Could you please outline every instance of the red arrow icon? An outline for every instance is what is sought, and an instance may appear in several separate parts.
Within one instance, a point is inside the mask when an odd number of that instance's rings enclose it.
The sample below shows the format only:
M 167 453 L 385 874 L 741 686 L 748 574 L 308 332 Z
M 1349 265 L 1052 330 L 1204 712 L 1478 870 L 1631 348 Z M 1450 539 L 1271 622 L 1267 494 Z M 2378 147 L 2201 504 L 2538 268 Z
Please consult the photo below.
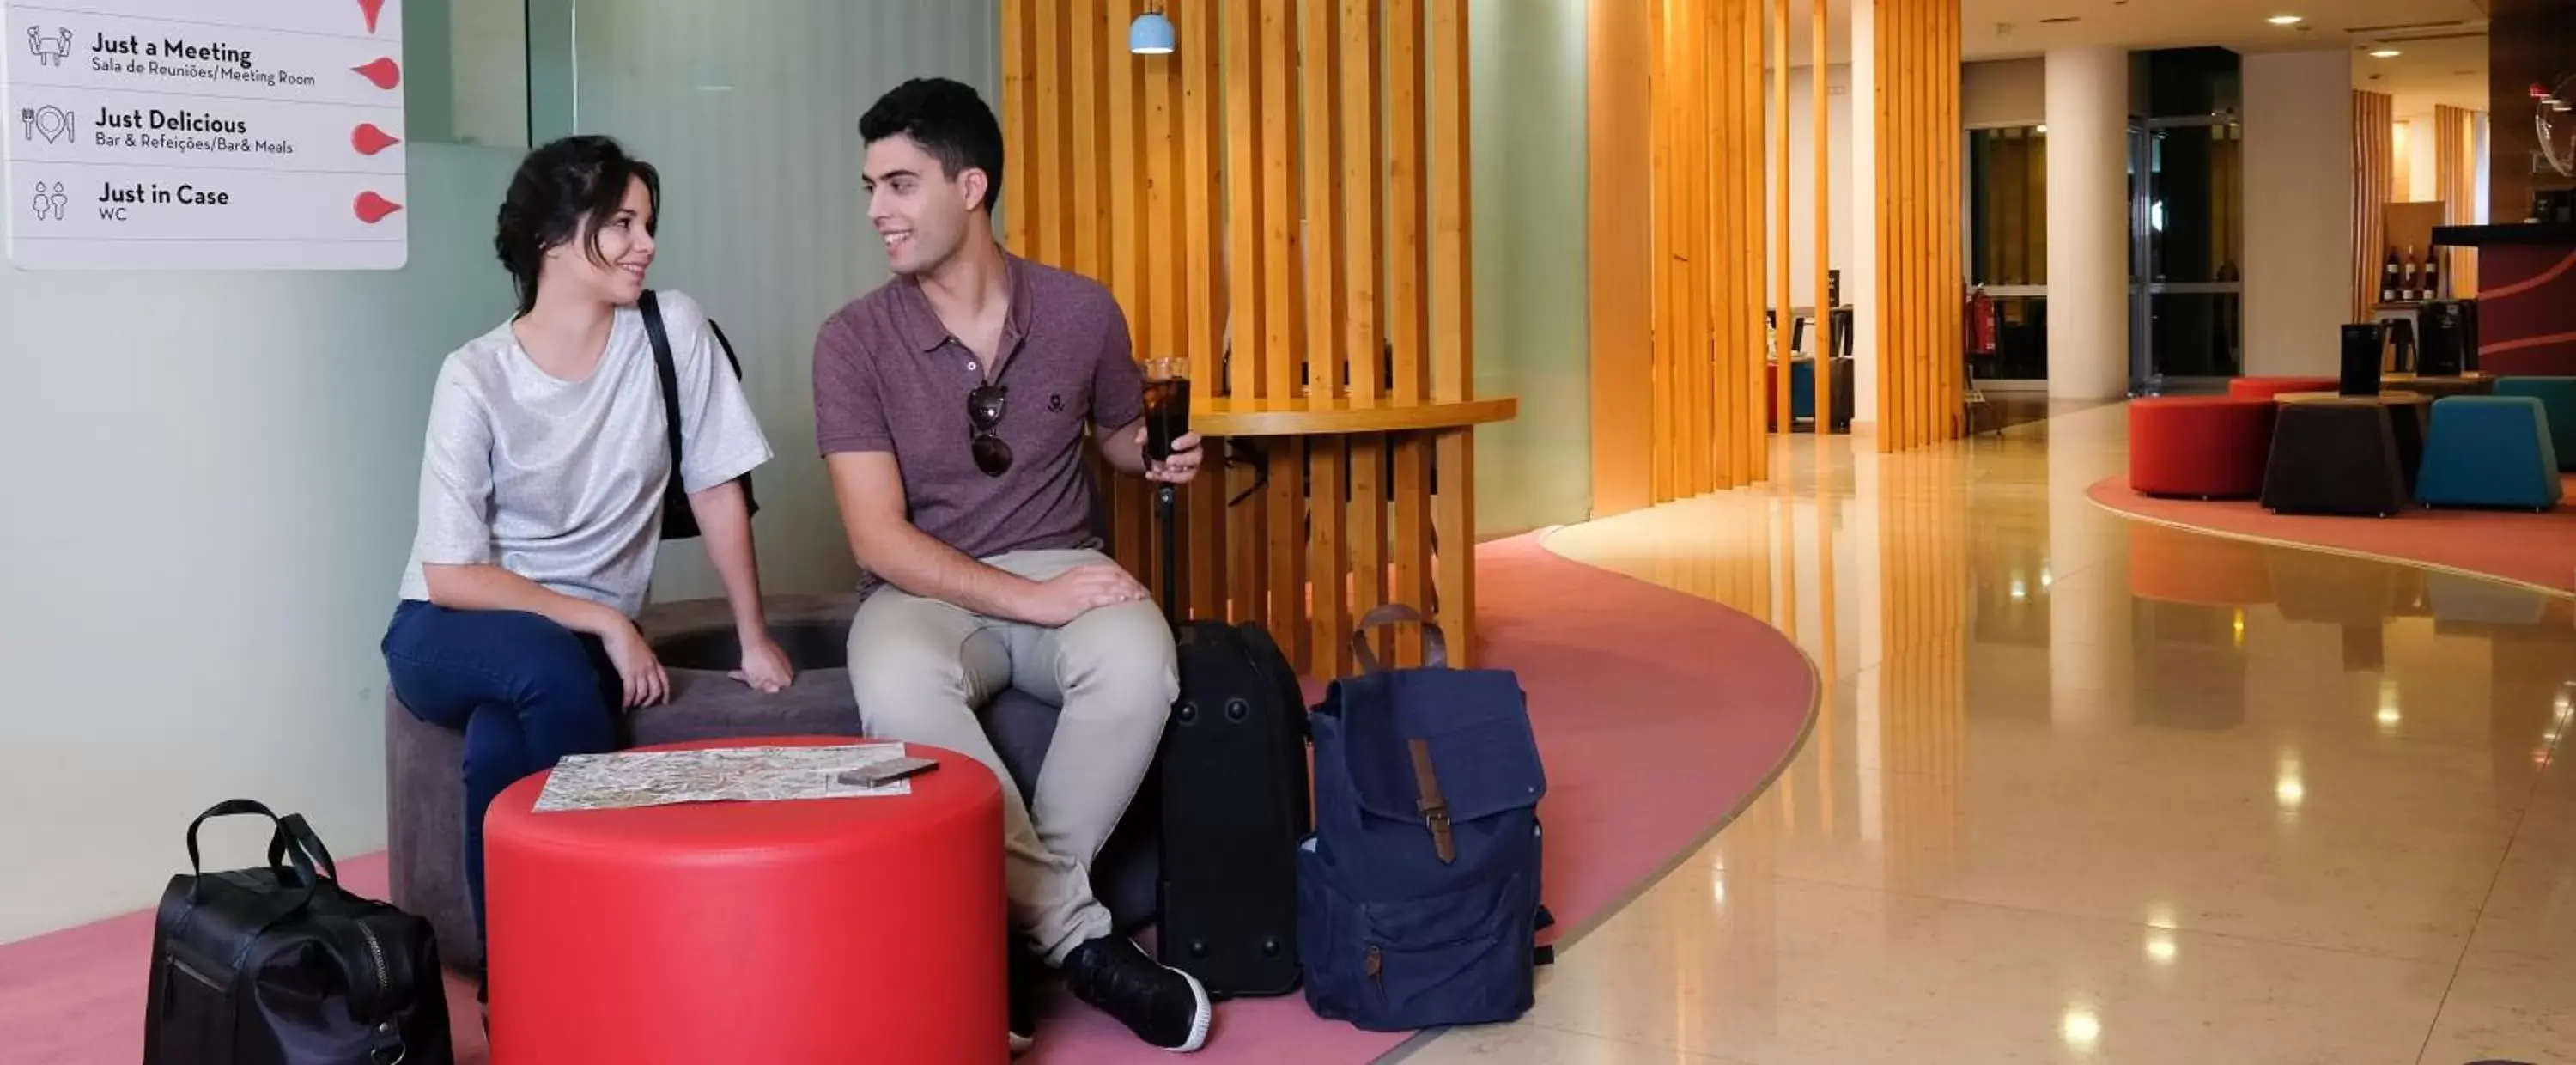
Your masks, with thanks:
M 364 223 L 372 225 L 402 209 L 400 205 L 387 200 L 373 191 L 367 191 L 359 194 L 354 203 L 355 214 Z
M 401 73 L 397 64 L 389 58 L 380 58 L 363 65 L 352 69 L 381 89 L 390 90 L 400 85 Z
M 364 15 L 367 27 L 371 34 L 377 32 L 379 17 L 384 6 L 385 0 L 358 0 L 358 5 Z
M 353 130 L 352 141 L 354 149 L 364 155 L 373 156 L 384 150 L 401 142 L 399 138 L 387 133 L 372 123 L 362 123 Z

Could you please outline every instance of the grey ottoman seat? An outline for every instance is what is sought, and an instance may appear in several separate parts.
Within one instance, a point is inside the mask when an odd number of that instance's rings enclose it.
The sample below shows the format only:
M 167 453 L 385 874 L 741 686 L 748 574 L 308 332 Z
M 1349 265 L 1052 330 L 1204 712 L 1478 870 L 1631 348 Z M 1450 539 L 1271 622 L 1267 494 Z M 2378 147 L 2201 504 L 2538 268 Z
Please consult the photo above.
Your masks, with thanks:
M 620 716 L 620 746 L 796 734 L 863 735 L 845 669 L 847 634 L 857 597 L 776 595 L 765 602 L 773 634 L 799 672 L 790 690 L 765 696 L 726 676 L 738 654 L 728 607 L 719 599 L 656 604 L 638 622 L 671 677 L 672 695 L 666 703 Z M 385 704 L 391 902 L 431 921 L 446 963 L 470 972 L 482 963 L 485 950 L 473 922 L 463 875 L 462 733 L 421 722 L 388 689 Z M 1153 919 L 1158 872 L 1157 810 L 1150 777 L 1093 867 L 1093 888 L 1126 931 Z M 982 710 L 986 732 L 1026 801 L 1053 737 L 1058 708 L 1025 693 L 1009 689 Z

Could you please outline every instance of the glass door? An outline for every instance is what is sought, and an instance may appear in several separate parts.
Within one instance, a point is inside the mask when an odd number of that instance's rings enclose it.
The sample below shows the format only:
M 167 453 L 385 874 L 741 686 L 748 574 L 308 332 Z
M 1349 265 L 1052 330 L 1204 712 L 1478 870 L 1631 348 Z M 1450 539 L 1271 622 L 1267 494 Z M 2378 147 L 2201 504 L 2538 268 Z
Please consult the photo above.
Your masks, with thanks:
M 2144 393 L 2217 390 L 2242 368 L 2242 125 L 2234 116 L 2223 114 L 2151 119 L 2132 127 L 2131 177 L 2132 219 L 2132 391 Z

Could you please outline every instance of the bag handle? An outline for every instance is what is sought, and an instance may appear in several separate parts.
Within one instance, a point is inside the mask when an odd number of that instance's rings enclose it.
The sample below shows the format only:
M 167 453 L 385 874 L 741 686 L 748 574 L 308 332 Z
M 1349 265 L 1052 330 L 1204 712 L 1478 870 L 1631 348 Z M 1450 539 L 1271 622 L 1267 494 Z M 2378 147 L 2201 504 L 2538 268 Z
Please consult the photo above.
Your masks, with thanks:
M 278 830 L 272 837 L 269 849 L 269 862 L 275 867 L 281 858 L 294 851 L 300 851 L 300 855 L 319 868 L 322 875 L 336 882 L 339 880 L 334 859 L 301 813 L 280 817 Z
M 1444 632 L 1437 624 L 1425 619 L 1417 609 L 1405 604 L 1390 603 L 1376 607 L 1361 618 L 1349 639 L 1357 662 L 1364 673 L 1384 672 L 1386 668 L 1369 643 L 1367 636 L 1372 629 L 1407 623 L 1418 623 L 1425 633 L 1426 668 L 1441 669 L 1449 668 Z
M 313 855 L 318 853 L 327 868 L 331 860 L 300 814 L 282 819 L 261 802 L 248 799 L 232 799 L 215 804 L 192 820 L 185 837 L 191 868 L 190 898 L 192 903 L 199 899 L 199 884 L 203 877 L 201 852 L 197 834 L 205 821 L 217 817 L 254 814 L 268 818 L 273 826 L 268 857 L 270 867 L 281 869 L 280 858 L 287 859 L 300 877 L 308 898 L 317 876 Z M 290 821 L 301 830 L 302 838 L 289 845 L 293 833 L 288 827 Z M 310 839 L 310 852 L 302 843 Z
M 1450 811 L 1426 740 L 1416 738 L 1406 741 L 1417 792 L 1417 809 L 1433 839 L 1436 855 L 1443 864 L 1454 863 L 1457 855 Z M 1426 668 L 1448 669 L 1445 635 L 1438 625 L 1423 618 L 1418 610 L 1405 604 L 1384 604 L 1363 615 L 1350 639 L 1354 655 L 1364 673 L 1384 672 L 1386 668 L 1366 639 L 1372 629 L 1398 624 L 1419 623 L 1425 634 Z

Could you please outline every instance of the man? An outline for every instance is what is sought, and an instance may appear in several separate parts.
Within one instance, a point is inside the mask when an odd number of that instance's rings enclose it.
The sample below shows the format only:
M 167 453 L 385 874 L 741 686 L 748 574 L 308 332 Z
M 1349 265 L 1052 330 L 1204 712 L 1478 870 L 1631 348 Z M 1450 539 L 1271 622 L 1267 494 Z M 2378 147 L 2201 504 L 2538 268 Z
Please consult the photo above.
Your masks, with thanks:
M 837 312 L 820 330 L 813 367 L 818 435 L 854 554 L 867 575 L 850 637 L 849 674 L 869 734 L 962 750 L 1003 776 L 1007 894 L 1029 949 L 1066 974 L 1074 994 L 1161 1048 L 1191 1052 L 1204 1044 L 1212 1014 L 1205 988 L 1115 934 L 1108 910 L 1089 891 L 1089 866 L 1138 789 L 1177 691 L 1173 633 L 1140 584 L 1098 551 L 1083 452 L 1086 420 L 1110 466 L 1175 485 L 1192 480 L 1202 459 L 1196 435 L 1180 437 L 1166 462 L 1145 457 L 1141 377 L 1121 309 L 1099 283 L 1008 254 L 991 231 L 1004 171 L 999 122 L 972 88 L 950 80 L 905 82 L 876 102 L 860 121 L 870 213 L 896 277 Z M 1025 809 L 974 710 L 1006 685 L 1061 702 L 1062 714 L 1032 801 Z M 1011 1010 L 1012 1045 L 1024 1050 L 1034 1033 L 1029 995 L 1015 974 Z

